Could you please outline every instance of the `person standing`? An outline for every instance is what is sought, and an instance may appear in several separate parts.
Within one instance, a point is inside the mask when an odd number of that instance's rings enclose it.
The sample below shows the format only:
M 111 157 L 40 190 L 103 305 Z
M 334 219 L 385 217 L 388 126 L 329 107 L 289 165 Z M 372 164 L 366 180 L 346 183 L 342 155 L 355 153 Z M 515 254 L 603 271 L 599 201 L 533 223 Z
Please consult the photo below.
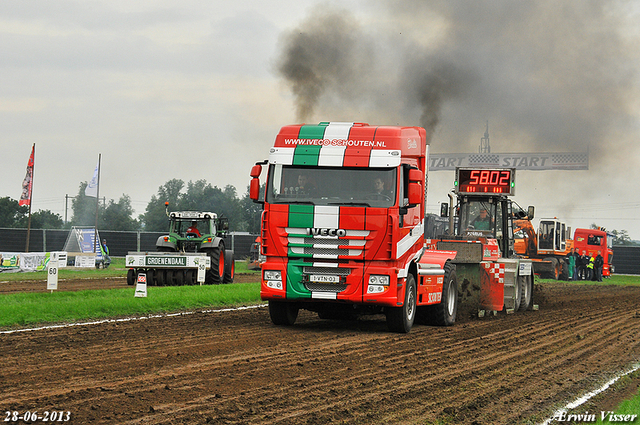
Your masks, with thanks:
M 594 273 L 595 259 L 592 255 L 588 258 L 587 267 L 587 276 L 586 280 L 595 280 L 594 277 Z
M 595 274 L 594 280 L 599 281 L 597 282 L 602 282 L 602 276 L 603 262 L 604 264 L 603 258 L 601 254 L 601 251 L 598 251 L 598 253 L 596 257 L 594 262 Z
M 568 270 L 568 279 L 571 280 L 575 280 L 576 261 L 575 250 L 574 248 L 571 248 L 571 251 L 567 258 Z

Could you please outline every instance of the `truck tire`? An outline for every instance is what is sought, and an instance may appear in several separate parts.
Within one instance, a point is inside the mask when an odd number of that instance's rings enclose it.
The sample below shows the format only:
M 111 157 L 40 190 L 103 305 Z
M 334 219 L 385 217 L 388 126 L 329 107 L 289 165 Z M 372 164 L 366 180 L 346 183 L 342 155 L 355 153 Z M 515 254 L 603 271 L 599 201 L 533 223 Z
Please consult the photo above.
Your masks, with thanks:
M 387 325 L 390 331 L 400 333 L 408 333 L 411 329 L 415 320 L 417 307 L 417 299 L 415 279 L 412 274 L 409 274 L 406 279 L 405 293 L 403 306 L 399 307 L 390 307 L 386 309 L 386 317 Z
M 524 276 L 523 283 L 521 287 L 520 305 L 517 311 L 525 311 L 530 309 L 532 305 L 533 295 L 533 281 L 532 274 L 528 276 Z
M 546 278 L 555 280 L 559 280 L 560 275 L 559 271 L 559 267 L 560 267 L 557 259 L 553 257 L 549 257 L 544 259 L 545 261 L 549 261 L 551 264 L 551 270 Z
M 447 262 L 444 267 L 445 272 L 444 277 L 440 304 L 418 307 L 418 319 L 420 323 L 439 326 L 450 326 L 454 324 L 457 316 L 458 302 L 458 289 L 456 269 L 455 265 Z
M 559 260 L 559 264 L 561 269 L 560 272 L 560 277 L 559 275 L 560 280 L 567 281 L 569 280 L 569 267 L 568 263 L 565 258 L 560 258 Z
M 295 322 L 298 316 L 299 308 L 295 304 L 279 301 L 269 300 L 269 312 L 271 320 L 274 325 L 283 326 L 292 326 Z
M 219 247 L 208 250 L 208 255 L 211 261 L 211 266 L 209 270 L 207 270 L 205 282 L 207 284 L 219 284 L 223 283 L 225 270 L 224 245 L 219 246 Z
M 226 250 L 225 255 L 225 266 L 223 283 L 233 283 L 235 272 L 235 263 L 234 252 L 231 250 Z

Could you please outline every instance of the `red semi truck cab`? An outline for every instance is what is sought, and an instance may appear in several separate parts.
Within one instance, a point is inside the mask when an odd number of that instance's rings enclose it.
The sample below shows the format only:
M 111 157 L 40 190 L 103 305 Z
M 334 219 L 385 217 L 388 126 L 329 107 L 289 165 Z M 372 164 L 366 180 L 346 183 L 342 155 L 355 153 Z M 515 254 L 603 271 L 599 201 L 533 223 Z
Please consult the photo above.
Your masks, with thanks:
M 591 257 L 596 257 L 599 253 L 602 255 L 604 264 L 603 265 L 602 275 L 609 278 L 614 271 L 612 263 L 613 257 L 613 250 L 612 246 L 613 236 L 605 231 L 598 229 L 593 229 L 577 228 L 574 232 L 574 237 L 573 246 L 576 252 L 581 255 L 586 254 Z
M 445 276 L 445 264 L 455 253 L 434 253 L 424 258 L 424 221 L 427 146 L 425 129 L 417 127 L 376 126 L 360 123 L 326 123 L 315 125 L 294 125 L 282 127 L 266 161 L 256 164 L 251 172 L 250 198 L 264 204 L 261 222 L 261 252 L 267 260 L 262 264 L 261 298 L 268 301 L 272 321 L 279 325 L 293 325 L 300 308 L 318 312 L 320 318 L 339 318 L 361 313 L 385 313 L 390 329 L 407 333 L 412 326 L 418 306 L 441 303 Z M 265 192 L 260 194 L 260 176 L 263 166 L 268 167 Z

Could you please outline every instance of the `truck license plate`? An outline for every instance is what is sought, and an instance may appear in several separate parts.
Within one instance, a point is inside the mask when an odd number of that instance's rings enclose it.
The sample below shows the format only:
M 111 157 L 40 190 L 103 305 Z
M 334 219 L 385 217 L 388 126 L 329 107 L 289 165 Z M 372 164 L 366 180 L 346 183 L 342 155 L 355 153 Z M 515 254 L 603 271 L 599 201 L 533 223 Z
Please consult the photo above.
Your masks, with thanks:
M 340 281 L 340 276 L 330 275 L 310 275 L 308 279 L 312 282 L 327 283 L 339 283 Z

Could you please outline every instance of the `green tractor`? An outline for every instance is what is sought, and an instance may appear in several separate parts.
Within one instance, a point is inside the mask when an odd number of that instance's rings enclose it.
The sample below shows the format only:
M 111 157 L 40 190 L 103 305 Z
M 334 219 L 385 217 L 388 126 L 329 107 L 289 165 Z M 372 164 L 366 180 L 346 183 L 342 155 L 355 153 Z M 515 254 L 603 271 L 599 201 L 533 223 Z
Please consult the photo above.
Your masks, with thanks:
M 205 254 L 211 259 L 211 268 L 206 272 L 205 284 L 233 283 L 235 270 L 234 263 L 234 254 L 232 250 L 227 250 L 225 242 L 227 237 L 229 226 L 228 219 L 211 212 L 180 211 L 171 213 L 167 212 L 170 222 L 169 234 L 159 237 L 156 243 L 157 252 L 174 253 L 200 253 Z M 195 284 L 195 272 L 191 270 L 156 270 L 153 274 L 154 283 L 161 285 Z

